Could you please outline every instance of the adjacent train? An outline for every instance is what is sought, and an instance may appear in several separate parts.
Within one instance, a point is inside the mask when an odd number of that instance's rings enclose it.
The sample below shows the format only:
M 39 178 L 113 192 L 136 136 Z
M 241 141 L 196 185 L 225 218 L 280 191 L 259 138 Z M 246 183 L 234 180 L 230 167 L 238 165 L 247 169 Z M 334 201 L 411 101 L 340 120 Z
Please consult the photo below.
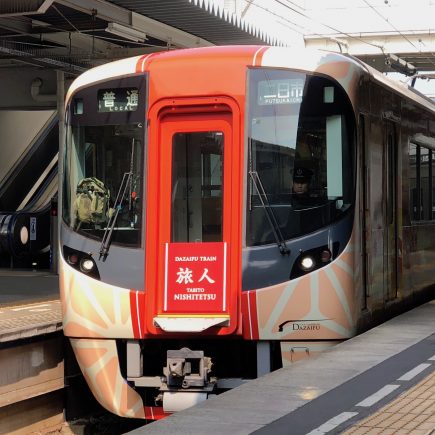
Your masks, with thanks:
M 342 54 L 260 46 L 235 46 L 179 50 L 136 57 L 94 68 L 75 79 L 66 97 L 66 143 L 62 158 L 60 280 L 64 328 L 88 385 L 99 402 L 114 414 L 154 420 L 203 400 L 209 396 L 348 339 L 433 288 L 435 264 L 435 108 L 432 102 L 406 86 L 392 81 L 356 59 Z

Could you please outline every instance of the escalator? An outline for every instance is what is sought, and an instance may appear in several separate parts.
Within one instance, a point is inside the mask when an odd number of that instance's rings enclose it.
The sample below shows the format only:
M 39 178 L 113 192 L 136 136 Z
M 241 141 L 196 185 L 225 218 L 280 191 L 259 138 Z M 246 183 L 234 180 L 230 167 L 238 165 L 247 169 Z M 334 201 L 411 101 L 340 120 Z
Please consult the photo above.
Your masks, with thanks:
M 51 263 L 51 240 L 53 236 L 53 222 L 57 192 L 58 154 L 59 145 L 58 122 L 57 117 L 54 112 L 15 162 L 8 170 L 0 185 L 0 267 L 17 268 L 48 269 Z

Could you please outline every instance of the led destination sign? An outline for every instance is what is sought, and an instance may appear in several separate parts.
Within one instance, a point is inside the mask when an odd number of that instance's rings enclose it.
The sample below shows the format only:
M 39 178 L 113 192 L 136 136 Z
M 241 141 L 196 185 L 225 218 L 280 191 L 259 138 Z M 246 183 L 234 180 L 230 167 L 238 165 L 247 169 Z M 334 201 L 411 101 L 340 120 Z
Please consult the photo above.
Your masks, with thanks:
M 302 102 L 304 84 L 304 80 L 300 79 L 281 79 L 277 80 L 264 80 L 258 82 L 258 105 L 299 104 Z
M 136 111 L 138 106 L 139 94 L 137 88 L 116 88 L 112 89 L 102 89 L 98 91 L 98 112 L 117 112 Z

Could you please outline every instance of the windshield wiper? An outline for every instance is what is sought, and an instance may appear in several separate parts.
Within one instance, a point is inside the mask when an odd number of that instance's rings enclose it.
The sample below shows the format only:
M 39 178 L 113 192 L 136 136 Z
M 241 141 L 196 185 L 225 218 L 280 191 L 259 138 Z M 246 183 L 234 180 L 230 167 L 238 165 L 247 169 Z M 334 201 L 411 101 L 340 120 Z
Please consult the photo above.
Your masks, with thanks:
M 290 254 L 290 251 L 286 245 L 285 240 L 280 229 L 275 216 L 269 202 L 267 195 L 265 191 L 258 172 L 253 169 L 253 155 L 252 144 L 253 140 L 249 137 L 248 158 L 248 172 L 253 184 L 256 189 L 262 206 L 265 213 L 280 252 L 282 255 L 286 255 Z M 252 190 L 249 196 L 249 208 L 251 211 L 252 201 Z
M 132 172 L 126 172 L 123 176 L 120 187 L 118 191 L 113 209 L 114 211 L 110 214 L 109 221 L 106 227 L 102 240 L 102 242 L 99 253 L 99 259 L 103 258 L 103 262 L 105 260 L 108 254 L 114 228 L 120 211 L 122 207 L 122 201 L 124 200 L 127 190 L 130 185 L 130 181 L 132 177 Z
M 254 185 L 256 189 L 262 206 L 265 212 L 266 216 L 271 228 L 278 247 L 282 255 L 290 254 L 290 251 L 286 245 L 285 240 L 283 236 L 272 209 L 269 202 L 262 183 L 260 177 L 256 171 L 250 170 L 249 174 Z

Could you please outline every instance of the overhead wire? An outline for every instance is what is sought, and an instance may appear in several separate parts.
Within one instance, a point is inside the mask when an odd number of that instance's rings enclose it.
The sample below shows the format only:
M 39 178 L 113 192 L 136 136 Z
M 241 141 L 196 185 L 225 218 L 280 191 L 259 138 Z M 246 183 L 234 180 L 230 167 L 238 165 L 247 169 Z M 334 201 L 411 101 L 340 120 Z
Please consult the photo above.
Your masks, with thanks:
M 291 21 L 283 16 L 276 13 L 267 8 L 255 3 L 252 1 L 249 6 L 253 6 L 262 10 L 272 15 L 281 19 L 295 27 L 297 27 L 301 29 L 305 29 L 301 25 Z M 303 36 L 304 36 L 304 32 L 288 26 L 285 27 L 287 27 Z
M 344 35 L 380 49 L 383 53 L 383 49 L 381 46 L 367 42 L 362 39 L 349 34 L 344 33 L 325 24 L 315 20 L 311 17 L 301 12 L 297 11 L 290 7 L 289 7 L 277 0 L 276 1 L 285 7 L 294 11 L 303 16 L 307 19 L 311 21 L 315 22 L 329 28 L 340 35 Z M 252 2 L 250 5 L 256 7 L 265 11 L 285 21 L 293 26 L 291 29 L 302 36 L 306 36 L 306 32 L 302 31 L 307 29 L 307 28 L 286 18 L 256 3 Z M 325 36 L 310 29 L 310 31 L 313 35 L 321 37 Z M 293 27 L 298 27 L 300 30 Z M 289 26 L 285 26 L 289 28 Z
M 385 55 L 384 47 L 369 42 L 363 39 L 342 31 L 322 22 L 315 19 L 311 17 L 304 12 L 297 10 L 296 8 L 303 9 L 298 5 L 290 0 L 285 0 L 287 4 L 280 0 L 275 0 L 275 2 L 300 15 L 305 18 L 332 30 L 338 34 L 378 48 Z M 365 3 L 367 5 L 385 21 L 400 35 L 412 45 L 417 51 L 421 53 L 421 50 L 398 29 L 386 18 L 375 9 L 367 0 L 363 0 Z M 428 60 L 431 64 L 435 65 L 435 63 L 430 56 L 423 57 Z M 312 32 L 317 36 L 323 36 L 316 33 Z M 429 53 L 435 57 L 435 53 Z
M 368 6 L 382 19 L 387 23 L 401 36 L 408 42 L 417 50 L 419 50 L 418 49 L 414 43 L 408 38 L 386 18 L 372 5 L 366 0 L 363 0 L 364 3 Z
M 315 19 L 311 16 L 304 12 L 304 9 L 291 0 L 285 0 L 285 4 L 283 0 L 276 0 L 274 1 L 287 9 L 301 16 L 307 20 L 318 24 L 333 31 L 338 35 L 347 37 L 365 44 L 378 48 L 381 52 L 385 54 L 383 47 L 377 44 L 372 43 L 354 35 L 342 31 L 332 26 Z M 283 25 L 301 35 L 305 37 L 307 28 L 264 7 L 251 0 L 250 5 L 266 11 L 281 20 Z M 366 0 L 363 0 L 365 4 L 371 8 L 377 15 L 385 21 L 399 34 L 406 40 L 417 50 L 419 49 L 398 29 L 374 7 Z M 71 27 L 75 31 L 83 35 L 88 34 L 88 30 L 81 30 L 73 24 L 63 12 L 53 4 L 52 6 L 56 11 Z M 126 40 L 111 37 L 98 35 L 97 38 L 115 43 L 126 43 Z M 160 47 L 159 45 L 142 42 L 127 41 L 129 45 L 148 47 Z M 48 28 L 64 32 L 65 29 L 49 24 Z M 313 34 L 317 36 L 325 36 L 315 32 L 310 29 Z M 429 57 L 425 58 L 435 65 L 434 61 Z M 29 36 L 33 36 L 31 33 Z
M 319 24 L 324 27 L 334 31 L 335 33 L 358 41 L 377 48 L 383 52 L 383 47 L 365 40 L 356 36 L 350 34 L 342 31 L 320 21 L 315 19 L 303 12 L 299 11 L 293 7 L 286 3 L 280 0 L 275 0 L 275 2 L 303 17 L 315 23 Z M 322 36 L 321 34 L 315 33 L 318 36 Z M 295 4 L 291 2 L 293 5 Z
M 368 6 L 381 18 L 387 23 L 402 37 L 408 42 L 420 53 L 421 53 L 421 49 L 420 49 L 405 35 L 391 23 L 391 21 L 385 17 L 372 5 L 366 0 L 362 1 Z M 435 66 L 435 63 L 431 57 L 427 56 L 423 57 L 429 61 L 429 62 Z M 434 53 L 429 53 L 434 57 Z

